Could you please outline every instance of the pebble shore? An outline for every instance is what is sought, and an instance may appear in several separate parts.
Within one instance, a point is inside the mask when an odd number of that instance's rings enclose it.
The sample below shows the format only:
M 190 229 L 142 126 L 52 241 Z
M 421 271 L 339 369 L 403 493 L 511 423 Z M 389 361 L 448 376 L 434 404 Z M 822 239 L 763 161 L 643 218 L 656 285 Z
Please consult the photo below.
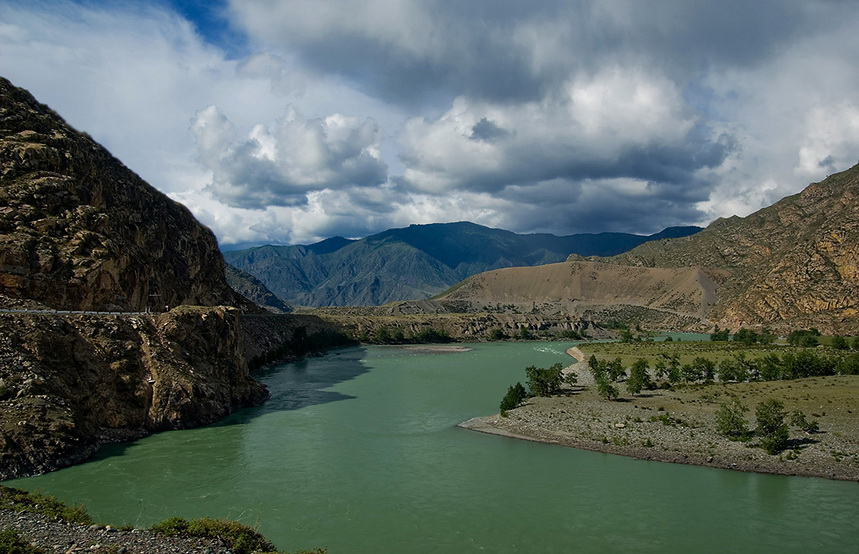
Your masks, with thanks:
M 852 376 L 809 379 L 802 382 L 751 383 L 653 391 L 612 401 L 603 400 L 588 386 L 576 387 L 566 395 L 546 398 L 530 398 L 520 407 L 509 411 L 506 418 L 499 415 L 475 418 L 462 423 L 460 427 L 482 432 L 649 460 L 706 466 L 735 470 L 859 481 L 859 399 L 850 391 L 848 400 L 829 405 L 826 395 L 836 387 L 859 388 L 859 378 Z M 789 448 L 778 455 L 770 455 L 758 446 L 754 437 L 747 442 L 731 441 L 716 432 L 715 415 L 720 403 L 735 395 L 750 407 L 761 398 L 773 396 L 783 398 L 787 409 L 799 408 L 819 422 L 820 430 L 812 435 L 791 427 Z M 750 426 L 754 425 L 754 408 L 749 414 Z
M 0 529 L 12 529 L 32 545 L 50 553 L 61 553 L 160 554 L 230 554 L 231 550 L 219 540 L 177 537 L 170 537 L 144 530 L 119 530 L 110 526 L 74 524 L 55 521 L 39 514 L 0 509 Z

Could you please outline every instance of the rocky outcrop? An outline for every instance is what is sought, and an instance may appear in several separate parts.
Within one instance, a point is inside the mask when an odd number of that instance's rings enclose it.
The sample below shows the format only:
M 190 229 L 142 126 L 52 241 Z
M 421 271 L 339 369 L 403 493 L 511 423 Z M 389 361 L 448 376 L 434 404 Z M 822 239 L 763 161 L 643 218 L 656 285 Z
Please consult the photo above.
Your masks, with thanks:
M 244 301 L 225 282 L 223 260 L 212 232 L 195 220 L 189 210 L 152 188 L 91 138 L 70 128 L 55 112 L 40 104 L 27 92 L 0 78 L 0 294 L 15 298 L 35 299 L 52 308 L 135 310 L 184 304 L 207 305 L 241 305 Z
M 60 117 L 23 90 L 0 78 L 0 309 L 134 311 L 114 316 L 28 312 L 0 314 L 0 479 L 49 471 L 87 458 L 102 442 L 129 439 L 154 431 L 207 424 L 243 406 L 261 403 L 268 392 L 248 375 L 239 313 L 261 311 L 226 285 L 223 260 L 212 232 L 196 221 L 188 210 L 148 185 L 85 134 L 73 130 Z
M 239 408 L 260 403 L 268 396 L 265 388 L 249 376 L 243 349 L 239 310 L 232 308 L 182 308 L 159 315 L 127 316 L 0 314 L 0 479 L 36 474 L 79 462 L 93 453 L 101 442 L 132 439 L 156 431 L 209 424 Z
M 645 244 L 627 253 L 609 259 L 610 263 L 650 267 L 671 267 L 696 266 L 719 269 L 729 273 L 718 293 L 718 299 L 708 317 L 712 321 L 728 328 L 769 326 L 776 330 L 815 327 L 826 333 L 859 334 L 859 265 L 859 164 L 848 170 L 834 175 L 745 218 L 734 217 L 718 220 L 695 236 Z

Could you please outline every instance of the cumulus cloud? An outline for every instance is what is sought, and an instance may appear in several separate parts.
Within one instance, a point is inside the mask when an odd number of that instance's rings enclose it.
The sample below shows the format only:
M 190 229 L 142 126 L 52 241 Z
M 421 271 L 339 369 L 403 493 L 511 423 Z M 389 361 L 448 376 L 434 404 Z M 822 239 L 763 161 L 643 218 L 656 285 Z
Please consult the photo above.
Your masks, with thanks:
M 859 67 L 854 62 L 859 46 L 859 13 L 853 3 L 830 0 L 727 0 L 718 2 L 612 0 L 474 1 L 346 0 L 229 0 L 200 16 L 191 3 L 178 14 L 168 2 L 131 1 L 118 3 L 6 0 L 0 6 L 0 73 L 61 113 L 73 125 L 88 132 L 153 185 L 185 204 L 227 244 L 312 242 L 333 235 L 356 237 L 407 224 L 465 220 L 522 232 L 655 231 L 672 224 L 706 223 L 715 217 L 746 214 L 859 161 Z
M 286 115 L 268 126 L 256 125 L 246 137 L 238 137 L 233 126 L 218 107 L 210 106 L 196 113 L 192 128 L 204 165 L 213 172 L 213 182 L 208 186 L 214 197 L 233 207 L 246 208 L 264 208 L 271 205 L 296 205 L 306 203 L 309 192 L 348 187 L 374 187 L 386 182 L 388 168 L 380 156 L 381 128 L 369 118 L 364 121 L 336 114 L 323 118 L 307 119 L 291 106 Z

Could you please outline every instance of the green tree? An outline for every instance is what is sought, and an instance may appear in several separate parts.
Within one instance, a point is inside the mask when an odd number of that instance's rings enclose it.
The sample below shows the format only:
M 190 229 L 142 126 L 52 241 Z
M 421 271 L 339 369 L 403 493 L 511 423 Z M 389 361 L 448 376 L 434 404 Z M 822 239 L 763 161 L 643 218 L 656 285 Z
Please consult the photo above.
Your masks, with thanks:
M 626 376 L 626 371 L 624 367 L 620 358 L 619 357 L 606 364 L 607 372 L 609 379 L 615 382 Z
M 519 406 L 527 396 L 524 386 L 519 381 L 515 385 L 511 385 L 508 389 L 500 404 L 500 410 L 502 414 Z
M 745 415 L 749 408 L 744 407 L 735 397 L 729 402 L 722 403 L 715 417 L 717 432 L 731 440 L 746 440 L 748 437 L 747 421 Z
M 846 339 L 842 336 L 836 335 L 832 337 L 831 344 L 832 348 L 840 350 L 848 350 L 849 346 Z
M 691 365 L 700 377 L 698 377 L 707 381 L 712 381 L 715 376 L 716 365 L 714 361 L 700 356 L 698 356 L 693 360 Z
M 649 365 L 646 359 L 640 358 L 634 362 L 630 369 L 629 377 L 626 382 L 627 391 L 631 394 L 636 395 L 640 393 L 642 389 L 648 389 L 652 388 L 652 385 L 648 371 Z
M 493 328 L 490 332 L 490 340 L 495 341 L 503 341 L 509 337 L 504 333 L 502 329 L 498 328 Z
M 386 343 L 390 341 L 390 332 L 386 326 L 380 326 L 375 333 L 375 340 L 380 343 Z
M 716 325 L 713 333 L 710 334 L 710 341 L 728 341 L 730 336 L 730 330 L 728 329 L 720 330 L 719 326 Z
M 852 354 L 845 357 L 839 361 L 836 367 L 837 372 L 842 375 L 859 375 L 859 354 Z
M 819 424 L 815 420 L 808 421 L 804 413 L 799 410 L 794 410 L 790 415 L 790 424 L 799 428 L 809 434 L 815 433 L 819 431 Z
M 533 366 L 527 367 L 525 371 L 528 381 L 528 386 L 532 394 L 536 396 L 550 396 L 560 391 L 562 379 L 561 375 L 563 370 L 563 365 L 559 362 L 546 369 Z
M 517 334 L 517 338 L 521 340 L 531 340 L 533 337 L 528 327 L 524 326 L 519 329 L 519 330 Z
M 859 350 L 859 336 L 856 337 L 855 336 L 852 342 L 852 350 Z
M 775 454 L 781 452 L 787 447 L 789 436 L 788 426 L 785 421 L 785 415 L 784 406 L 782 402 L 776 399 L 770 399 L 758 404 L 756 408 L 756 419 L 757 423 L 756 432 L 760 439 L 761 446 L 770 454 Z
M 600 396 L 607 400 L 614 400 L 618 398 L 619 394 L 618 390 L 608 378 L 606 373 L 600 373 L 598 378 L 596 378 L 597 391 Z
M 751 330 L 745 328 L 741 328 L 735 333 L 733 337 L 733 341 L 742 343 L 747 346 L 753 345 L 757 342 L 758 338 L 757 333 Z

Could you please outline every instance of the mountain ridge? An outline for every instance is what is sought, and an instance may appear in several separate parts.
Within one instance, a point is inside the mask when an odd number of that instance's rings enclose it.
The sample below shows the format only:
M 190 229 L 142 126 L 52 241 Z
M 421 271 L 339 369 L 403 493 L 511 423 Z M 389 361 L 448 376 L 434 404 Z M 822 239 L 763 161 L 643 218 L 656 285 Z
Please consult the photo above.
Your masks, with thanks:
M 586 233 L 561 237 L 548 234 L 520 234 L 467 222 L 418 225 L 388 230 L 357 240 L 334 237 L 312 245 L 280 246 L 265 245 L 248 249 L 223 252 L 227 262 L 259 279 L 280 298 L 290 304 L 312 306 L 378 305 L 394 301 L 430 298 L 470 275 L 493 268 L 537 265 L 560 261 L 576 251 L 586 254 L 612 254 L 624 251 L 646 241 L 671 236 L 684 236 L 699 231 L 698 227 L 672 227 L 650 236 L 621 233 Z
M 497 271 L 479 274 L 438 297 L 440 302 L 466 303 L 476 310 L 493 302 L 527 303 L 538 300 L 562 304 L 582 317 L 603 321 L 616 319 L 647 326 L 683 325 L 690 329 L 705 329 L 715 324 L 733 329 L 769 327 L 778 331 L 815 327 L 827 333 L 859 334 L 859 165 L 833 175 L 748 216 L 719 219 L 700 232 L 690 236 L 645 243 L 625 253 L 610 257 L 587 257 L 571 255 L 546 282 L 535 281 L 532 274 L 538 269 L 521 268 L 521 276 L 513 280 Z M 696 270 L 713 284 L 696 290 L 690 280 L 669 290 L 663 288 L 672 272 Z M 659 300 L 667 295 L 676 297 L 684 309 L 672 315 Z M 625 290 L 639 290 L 635 295 L 623 297 L 623 293 L 611 290 L 637 271 L 636 278 L 625 285 Z M 594 287 L 582 287 L 581 275 L 588 275 Z M 509 282 L 502 288 L 492 283 Z

